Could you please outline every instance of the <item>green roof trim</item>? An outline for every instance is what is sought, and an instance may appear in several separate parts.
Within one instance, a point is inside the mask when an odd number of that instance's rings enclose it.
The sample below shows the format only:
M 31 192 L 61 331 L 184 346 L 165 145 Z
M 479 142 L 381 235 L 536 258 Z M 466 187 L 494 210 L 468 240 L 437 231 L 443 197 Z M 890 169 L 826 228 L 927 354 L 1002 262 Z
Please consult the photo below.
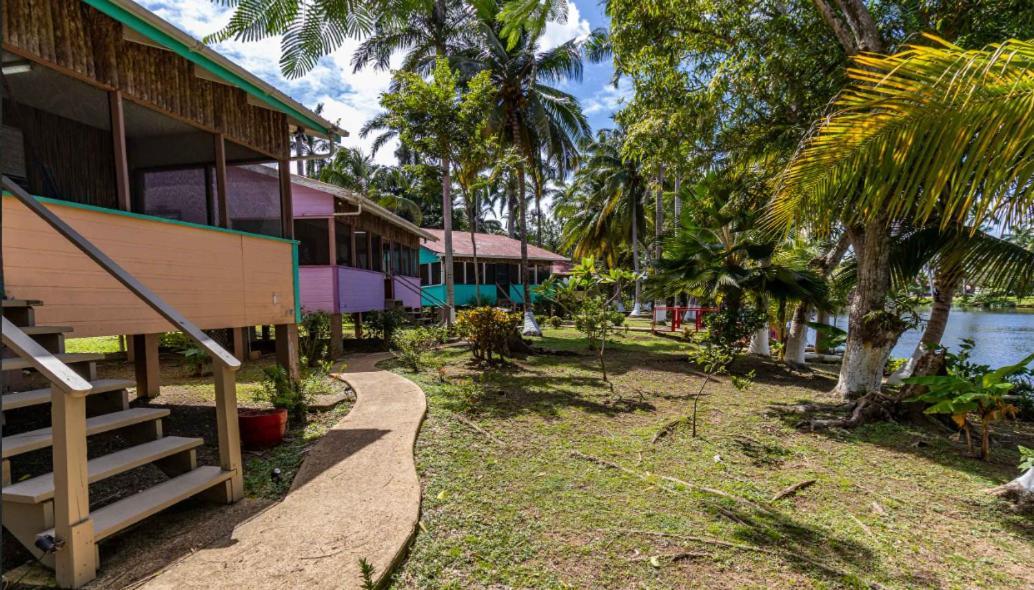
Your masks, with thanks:
M 253 82 L 197 51 L 190 46 L 111 0 L 82 0 L 87 4 L 136 31 L 154 42 L 158 43 L 188 60 L 202 67 L 230 84 L 238 87 L 277 110 L 285 113 L 310 128 L 331 136 L 336 135 L 335 130 L 319 122 L 295 107 L 274 96 L 270 95 Z

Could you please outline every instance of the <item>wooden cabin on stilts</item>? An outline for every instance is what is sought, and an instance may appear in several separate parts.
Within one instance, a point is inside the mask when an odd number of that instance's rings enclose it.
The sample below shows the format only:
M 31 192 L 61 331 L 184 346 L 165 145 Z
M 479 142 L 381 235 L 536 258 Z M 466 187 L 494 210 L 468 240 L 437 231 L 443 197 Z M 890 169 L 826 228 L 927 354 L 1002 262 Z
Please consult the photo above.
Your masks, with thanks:
M 94 578 L 101 559 L 98 543 L 180 500 L 197 495 L 229 504 L 243 496 L 243 472 L 238 432 L 235 377 L 254 335 L 272 326 L 278 362 L 297 377 L 300 310 L 298 250 L 293 234 L 289 141 L 293 130 L 334 139 L 343 133 L 308 109 L 129 0 L 3 0 L 3 84 L 0 169 L 3 175 L 2 219 L 3 359 L 3 527 L 54 571 L 60 587 L 79 587 Z M 142 402 L 159 394 L 159 334 L 180 331 L 211 358 L 215 380 L 218 465 L 199 465 L 196 450 L 202 440 L 163 432 L 162 422 L 171 410 L 129 402 L 129 387 Z M 133 357 L 135 380 L 110 379 L 96 373 L 100 355 L 65 353 L 64 337 L 125 335 Z M 168 476 L 162 483 L 96 509 L 90 484 L 152 462 Z M 131 446 L 95 457 L 91 436 L 120 431 Z M 34 453 L 49 453 L 51 470 L 32 473 L 18 461 Z M 28 426 L 22 415 L 49 413 L 49 427 Z

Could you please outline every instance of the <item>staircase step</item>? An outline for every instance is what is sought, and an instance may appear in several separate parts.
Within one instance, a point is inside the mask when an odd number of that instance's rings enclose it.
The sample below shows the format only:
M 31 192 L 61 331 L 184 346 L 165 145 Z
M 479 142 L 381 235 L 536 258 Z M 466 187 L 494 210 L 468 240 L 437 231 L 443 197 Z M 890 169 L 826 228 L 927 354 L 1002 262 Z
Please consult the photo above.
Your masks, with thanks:
M 91 512 L 96 540 L 104 539 L 160 511 L 229 479 L 232 473 L 215 466 L 203 466 L 138 493 Z M 55 530 L 51 529 L 40 533 L 53 535 Z
M 89 436 L 114 430 L 128 426 L 147 422 L 166 417 L 171 413 L 168 409 L 152 408 L 130 408 L 130 409 L 101 415 L 86 419 L 86 434 Z M 52 443 L 52 429 L 48 427 L 2 438 L 2 455 L 4 459 L 39 449 L 50 447 Z
M 64 353 L 53 355 L 58 359 L 66 364 L 104 360 L 106 355 L 98 353 Z M 13 358 L 3 358 L 0 367 L 0 371 L 6 371 L 32 368 L 32 364 L 29 360 L 19 357 Z
M 169 436 L 89 460 L 88 465 L 88 480 L 90 484 L 175 454 L 193 449 L 203 444 L 203 439 Z M 3 488 L 3 501 L 35 504 L 52 499 L 54 494 L 53 474 L 50 473 L 26 480 Z
M 2 299 L 2 308 L 18 308 L 38 306 L 42 306 L 43 302 L 39 300 L 15 299 Z
M 70 326 L 28 326 L 19 328 L 27 335 L 46 335 L 72 332 L 74 328 Z
M 47 404 L 51 402 L 51 387 L 31 390 L 4 395 L 0 399 L 2 403 L 1 409 L 5 411 L 29 406 Z M 136 385 L 134 381 L 121 379 L 100 379 L 91 381 L 92 389 L 90 394 L 104 393 L 132 387 Z

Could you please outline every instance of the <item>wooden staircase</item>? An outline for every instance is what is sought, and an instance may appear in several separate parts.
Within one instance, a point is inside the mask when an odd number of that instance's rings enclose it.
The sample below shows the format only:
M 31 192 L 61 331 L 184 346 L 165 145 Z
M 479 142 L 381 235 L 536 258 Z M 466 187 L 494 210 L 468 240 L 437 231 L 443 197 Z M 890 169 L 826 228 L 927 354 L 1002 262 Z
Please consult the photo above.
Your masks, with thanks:
M 206 495 L 228 503 L 240 496 L 230 485 L 235 473 L 217 466 L 197 466 L 196 449 L 203 444 L 203 439 L 165 436 L 161 421 L 171 413 L 167 408 L 131 407 L 127 389 L 135 384 L 129 380 L 97 378 L 96 363 L 105 355 L 65 353 L 64 338 L 71 328 L 35 325 L 34 308 L 43 304 L 37 301 L 2 300 L 4 345 L 2 353 L 3 393 L 0 402 L 3 425 L 2 452 L 3 471 L 2 492 L 2 525 L 44 564 L 57 568 L 59 585 L 77 587 L 93 578 L 98 562 L 97 543 L 182 500 L 207 491 Z M 89 485 L 149 464 L 156 464 L 170 479 L 95 510 L 90 504 Z M 117 445 L 117 450 L 96 456 L 91 438 L 106 433 L 104 450 Z M 42 551 L 36 542 L 39 538 L 49 538 L 59 541 L 58 551 Z M 65 383 L 55 379 L 54 368 L 60 377 L 61 366 L 69 370 Z M 72 394 L 66 384 L 79 378 L 81 386 Z M 52 426 L 39 428 L 41 422 L 49 413 Z M 61 557 L 69 557 L 75 563 L 61 565 Z M 53 472 L 39 469 L 41 464 L 51 464 Z M 43 460 L 50 450 L 53 462 Z M 85 463 L 85 483 L 80 475 Z M 61 523 L 61 513 L 69 522 Z

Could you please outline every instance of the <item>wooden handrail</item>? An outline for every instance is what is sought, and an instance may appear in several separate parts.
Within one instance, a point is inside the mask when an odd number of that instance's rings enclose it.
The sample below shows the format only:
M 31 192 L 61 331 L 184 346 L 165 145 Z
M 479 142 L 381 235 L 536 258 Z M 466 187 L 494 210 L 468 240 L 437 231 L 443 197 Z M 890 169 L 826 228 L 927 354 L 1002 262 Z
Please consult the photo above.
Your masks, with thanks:
M 90 242 L 72 227 L 30 195 L 5 175 L 2 178 L 2 186 L 30 210 L 52 227 L 155 311 L 167 320 L 178 330 L 185 334 L 210 355 L 215 363 L 234 371 L 241 367 L 240 361 L 163 300 Z
M 18 355 L 31 363 L 35 369 L 65 393 L 79 397 L 87 395 L 93 388 L 90 383 L 21 330 L 4 316 L 2 322 L 2 342 Z

